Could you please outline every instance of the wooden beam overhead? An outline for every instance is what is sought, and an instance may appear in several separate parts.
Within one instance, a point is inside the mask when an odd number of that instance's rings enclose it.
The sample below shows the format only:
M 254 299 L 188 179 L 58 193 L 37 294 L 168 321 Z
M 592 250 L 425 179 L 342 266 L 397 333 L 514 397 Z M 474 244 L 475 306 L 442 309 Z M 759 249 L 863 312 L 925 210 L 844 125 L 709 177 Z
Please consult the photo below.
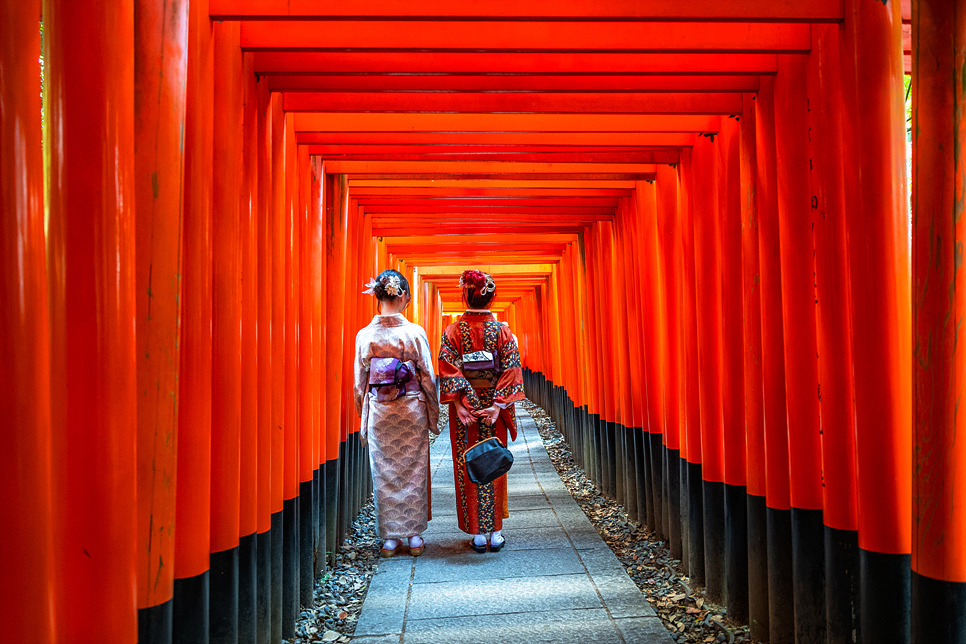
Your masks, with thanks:
M 844 17 L 842 0 L 813 0 L 806 2 L 791 0 L 691 0 L 684 2 L 678 0 L 609 0 L 594 2 L 583 0 L 493 0 L 475 3 L 462 3 L 449 0 L 423 0 L 410 4 L 391 0 L 218 0 L 209 0 L 209 13 L 214 20 L 318 20 L 370 19 L 408 21 L 414 19 L 458 20 L 491 19 L 532 21 L 552 19 L 556 20 L 691 21 L 790 22 L 840 22 Z
M 377 131 L 361 132 L 329 132 L 310 131 L 296 133 L 297 144 L 353 145 L 402 145 L 463 146 L 532 146 L 536 145 L 553 146 L 629 146 L 654 147 L 663 146 L 680 147 L 694 145 L 696 132 L 381 132 Z
M 655 75 L 651 74 L 619 75 L 536 74 L 520 75 L 486 74 L 443 75 L 437 74 L 303 74 L 299 75 L 267 75 L 268 88 L 273 91 L 316 91 L 337 92 L 370 91 L 386 92 L 395 91 L 511 91 L 544 92 L 577 91 L 598 92 L 676 92 L 685 91 L 708 92 L 757 92 L 760 85 L 758 76 L 749 74 L 729 76 L 723 75 Z
M 707 115 L 626 114 L 618 115 L 568 114 L 463 114 L 321 113 L 306 112 L 293 114 L 295 132 L 332 131 L 380 132 L 390 131 L 433 132 L 584 132 L 718 132 L 720 127 L 719 115 Z
M 455 161 L 462 162 L 489 162 L 554 163 L 611 163 L 634 164 L 670 164 L 679 162 L 680 154 L 679 149 L 619 152 L 544 152 L 462 153 L 454 152 L 442 153 L 430 150 L 419 153 L 409 153 L 370 151 L 352 154 L 327 152 L 320 146 L 308 145 L 309 153 L 332 161 L 375 161 L 392 159 L 398 161 L 445 162 Z
M 654 174 L 657 170 L 655 164 L 561 163 L 460 162 L 389 161 L 326 161 L 326 170 L 331 173 L 360 174 L 423 174 L 427 173 L 442 174 L 526 174 L 531 173 L 560 175 L 597 173 L 601 174 L 620 173 Z
M 254 70 L 257 74 L 346 73 L 427 73 L 450 74 L 475 73 L 503 73 L 526 74 L 532 73 L 599 74 L 665 74 L 674 75 L 697 74 L 777 74 L 777 55 L 772 53 L 694 53 L 684 56 L 677 53 L 594 53 L 572 52 L 537 53 L 407 52 L 327 52 L 311 51 L 289 52 L 254 52 Z
M 319 24 L 313 21 L 247 21 L 241 24 L 241 48 L 246 51 L 315 51 L 404 52 L 408 50 L 431 53 L 468 51 L 478 54 L 502 52 L 520 53 L 575 52 L 693 53 L 748 52 L 787 53 L 807 52 L 811 47 L 810 24 L 717 22 L 635 22 L 622 21 L 585 23 L 573 21 L 541 21 L 537 22 L 490 20 L 455 21 L 409 20 L 402 29 L 398 21 L 360 20 L 341 20 Z
M 391 112 L 441 113 L 584 114 L 712 114 L 725 115 L 741 113 L 741 94 L 717 92 L 713 93 L 583 93 L 473 92 L 448 93 L 424 92 L 322 92 L 296 92 L 284 94 L 284 108 L 290 112 L 342 113 L 361 112 L 368 113 Z

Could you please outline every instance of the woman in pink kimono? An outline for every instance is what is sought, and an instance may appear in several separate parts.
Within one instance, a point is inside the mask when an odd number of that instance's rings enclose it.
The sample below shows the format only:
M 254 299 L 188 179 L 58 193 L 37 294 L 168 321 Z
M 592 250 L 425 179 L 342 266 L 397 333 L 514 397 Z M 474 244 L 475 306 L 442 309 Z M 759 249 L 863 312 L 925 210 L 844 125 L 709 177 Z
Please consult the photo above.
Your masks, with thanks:
M 410 555 L 417 556 L 423 552 L 425 543 L 421 536 L 430 517 L 429 431 L 438 434 L 438 403 L 432 356 L 425 331 L 419 326 L 408 321 L 401 313 L 411 301 L 410 288 L 405 276 L 393 270 L 386 270 L 368 285 L 366 292 L 374 295 L 380 303 L 380 313 L 356 336 L 354 394 L 357 412 L 361 418 L 361 440 L 368 445 L 379 537 L 384 540 L 381 557 L 395 556 L 401 541 L 408 541 Z

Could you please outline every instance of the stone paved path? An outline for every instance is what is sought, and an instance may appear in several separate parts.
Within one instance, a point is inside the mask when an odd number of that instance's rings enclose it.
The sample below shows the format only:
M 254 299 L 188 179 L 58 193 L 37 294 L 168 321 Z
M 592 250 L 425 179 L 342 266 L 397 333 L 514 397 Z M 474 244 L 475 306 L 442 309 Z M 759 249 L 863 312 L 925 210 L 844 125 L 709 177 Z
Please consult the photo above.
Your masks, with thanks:
M 517 411 L 521 431 L 516 442 L 511 444 L 515 462 L 508 476 L 510 517 L 503 522 L 507 545 L 500 553 L 478 554 L 467 547 L 468 537 L 457 528 L 450 439 L 446 431 L 436 441 L 431 450 L 433 518 L 426 533 L 427 548 L 422 556 L 413 559 L 403 547 L 395 558 L 381 560 L 370 586 L 353 639 L 355 644 L 554 644 L 567 642 L 671 644 L 673 640 L 615 557 L 563 485 L 546 452 L 531 416 L 518 404 Z

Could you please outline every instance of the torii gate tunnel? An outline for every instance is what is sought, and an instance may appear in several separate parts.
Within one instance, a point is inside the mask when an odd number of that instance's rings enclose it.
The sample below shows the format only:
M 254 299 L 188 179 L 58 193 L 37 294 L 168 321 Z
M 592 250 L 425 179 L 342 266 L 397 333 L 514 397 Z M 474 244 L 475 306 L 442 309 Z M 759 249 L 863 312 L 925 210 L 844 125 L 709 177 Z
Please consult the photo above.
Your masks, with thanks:
M 438 347 L 441 330 L 463 308 L 455 280 L 465 267 L 489 270 L 499 285 L 495 311 L 519 336 L 529 395 L 555 417 L 588 475 L 667 541 L 693 580 L 763 641 L 966 643 L 966 441 L 958 412 L 966 378 L 966 356 L 958 341 L 964 317 L 966 0 L 603 0 L 392 1 L 388 0 L 6 0 L 0 4 L 0 634 L 3 641 L 41 643 L 280 642 L 371 489 L 350 392 L 353 337 L 376 311 L 362 284 L 387 266 L 409 275 L 415 300 L 408 312 Z M 908 196 L 904 74 L 911 74 L 911 211 Z

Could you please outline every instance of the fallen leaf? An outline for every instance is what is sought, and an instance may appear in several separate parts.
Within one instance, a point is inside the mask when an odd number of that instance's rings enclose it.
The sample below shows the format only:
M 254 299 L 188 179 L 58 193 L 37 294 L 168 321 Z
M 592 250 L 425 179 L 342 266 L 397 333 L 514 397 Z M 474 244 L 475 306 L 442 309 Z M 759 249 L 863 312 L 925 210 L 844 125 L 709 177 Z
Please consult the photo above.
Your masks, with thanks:
M 333 642 L 340 638 L 343 635 L 333 630 L 327 630 L 322 637 L 322 641 L 327 642 Z

